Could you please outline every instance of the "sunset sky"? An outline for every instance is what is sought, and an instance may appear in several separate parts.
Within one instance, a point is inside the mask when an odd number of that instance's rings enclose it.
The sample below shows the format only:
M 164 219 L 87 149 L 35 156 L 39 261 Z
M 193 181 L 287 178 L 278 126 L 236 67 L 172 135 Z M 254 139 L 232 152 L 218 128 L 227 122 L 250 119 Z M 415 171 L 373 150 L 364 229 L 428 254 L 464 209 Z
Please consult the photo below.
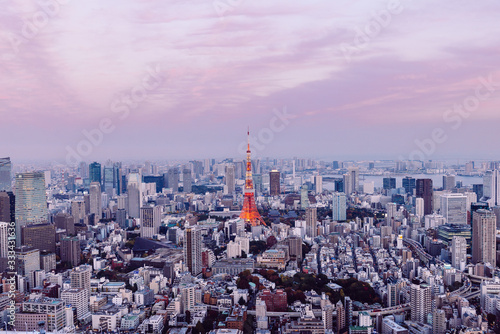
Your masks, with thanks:
M 441 140 L 423 156 L 427 159 L 458 158 L 465 159 L 498 158 L 500 107 L 500 2 L 491 0 L 476 2 L 460 0 L 429 1 L 327 0 L 292 1 L 230 0 L 153 1 L 107 0 L 70 0 L 14 1 L 0 0 L 0 156 L 11 156 L 13 160 L 50 159 L 64 161 L 69 151 L 84 147 L 85 131 L 95 133 L 103 121 L 110 130 L 80 155 L 83 160 L 126 159 L 198 159 L 212 157 L 243 157 L 240 147 L 248 126 L 257 139 L 256 156 L 285 157 L 295 156 L 330 159 L 390 159 L 407 158 L 420 147 L 415 142 L 431 140 L 434 129 L 441 129 Z M 276 113 L 288 114 L 285 122 L 277 118 Z

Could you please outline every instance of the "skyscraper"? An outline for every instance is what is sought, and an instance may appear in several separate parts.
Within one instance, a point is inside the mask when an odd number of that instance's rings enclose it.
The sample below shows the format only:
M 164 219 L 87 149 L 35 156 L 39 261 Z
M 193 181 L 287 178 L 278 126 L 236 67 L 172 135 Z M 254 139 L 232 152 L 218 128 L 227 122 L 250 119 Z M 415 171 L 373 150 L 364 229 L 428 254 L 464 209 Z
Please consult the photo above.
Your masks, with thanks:
M 278 196 L 280 193 L 280 172 L 276 170 L 272 170 L 269 174 L 270 180 L 270 195 L 273 196 Z
M 333 193 L 332 212 L 332 220 L 337 221 L 344 221 L 347 219 L 346 216 L 346 197 L 345 193 L 341 193 L 337 192 Z
M 396 189 L 396 178 L 388 177 L 384 178 L 383 179 L 383 189 L 385 190 Z
M 323 190 L 323 177 L 320 175 L 315 175 L 314 180 L 315 186 L 315 190 L 316 194 L 321 194 Z
M 46 223 L 48 214 L 45 187 L 45 180 L 43 172 L 33 172 L 31 173 L 21 173 L 16 175 L 15 215 L 16 227 L 16 239 L 17 245 L 21 245 L 21 233 L 22 227 L 28 224 Z
M 455 176 L 453 175 L 444 175 L 443 178 L 443 190 L 451 190 L 455 188 L 456 186 Z
M 490 263 L 495 269 L 496 265 L 496 216 L 492 211 L 480 209 L 476 211 L 473 215 L 472 247 L 472 262 L 475 264 L 479 262 Z
M 310 208 L 307 208 L 305 213 L 306 225 L 306 235 L 311 238 L 313 238 L 317 237 L 317 208 L 313 207 L 308 207 Z
M 141 237 L 146 238 L 151 238 L 155 235 L 159 233 L 160 224 L 161 224 L 162 206 L 146 206 L 141 208 L 140 216 L 141 218 Z
M 486 172 L 483 178 L 483 196 L 486 197 L 488 202 L 490 206 L 498 206 L 500 201 L 500 175 L 499 170 L 491 170 Z
M 424 202 L 424 215 L 432 214 L 433 210 L 433 188 L 432 179 L 417 179 L 416 182 L 416 196 L 420 198 L 423 198 Z
M 183 192 L 186 193 L 191 193 L 192 191 L 192 179 L 191 170 L 186 168 L 183 171 Z
M 111 198 L 114 194 L 114 190 L 115 180 L 114 182 L 115 175 L 115 171 L 113 167 L 104 167 L 103 171 L 104 171 L 103 185 L 103 189 L 106 194 Z
M 406 176 L 406 177 L 402 179 L 402 186 L 405 190 L 406 193 L 413 195 L 414 190 L 416 187 L 416 179 L 408 176 Z
M 226 166 L 226 171 L 225 180 L 227 188 L 228 194 L 233 194 L 235 191 L 235 166 L 232 164 L 230 164 Z
M 415 201 L 415 214 L 418 218 L 421 221 L 424 216 L 424 199 L 422 198 L 416 198 Z
M 9 224 L 8 222 L 4 222 L 0 220 L 0 258 L 6 258 L 8 255 L 8 230 Z
M 411 316 L 411 320 L 417 322 L 426 323 L 428 315 L 432 312 L 431 287 L 425 283 L 419 282 L 412 282 L 410 289 L 410 296 Z
M 101 172 L 101 164 L 96 162 L 92 162 L 94 163 L 89 164 L 89 178 L 90 182 L 98 182 L 100 185 L 102 181 Z
M 12 185 L 11 176 L 11 168 L 12 168 L 10 159 L 11 158 L 8 157 L 4 158 L 0 158 L 0 191 L 11 191 L 11 183 Z
M 464 237 L 457 236 L 453 236 L 451 249 L 452 265 L 453 267 L 460 270 L 465 270 L 467 255 L 467 243 Z
M 101 188 L 100 183 L 96 182 L 92 182 L 90 185 L 89 190 L 90 210 L 90 214 L 94 214 L 95 216 L 95 222 L 99 221 L 101 218 L 101 214 L 102 210 L 101 209 L 102 205 L 101 200 Z
M 441 204 L 441 214 L 447 219 L 447 223 L 452 224 L 467 224 L 467 196 L 462 194 L 454 193 L 448 193 L 440 196 Z
M 128 213 L 130 217 L 136 218 L 140 218 L 140 209 L 142 205 L 142 184 L 140 176 L 138 173 L 130 173 L 128 179 L 127 187 L 128 197 Z
M 0 191 L 0 221 L 7 222 L 15 222 L 15 197 L 13 193 L 14 192 L 10 192 Z
M 174 193 L 177 192 L 178 192 L 179 184 L 179 171 L 177 167 L 173 167 L 169 169 L 167 174 L 168 184 L 168 188 L 171 188 Z
M 80 240 L 76 237 L 72 237 L 66 236 L 61 239 L 61 248 L 60 252 L 61 258 L 61 262 L 69 264 L 71 267 L 78 266 L 80 263 L 81 250 L 80 245 Z
M 196 276 L 201 273 L 202 269 L 202 257 L 201 253 L 202 247 L 202 241 L 201 232 L 199 228 L 195 227 L 189 227 L 185 229 L 184 236 L 184 245 L 183 249 L 184 253 L 184 260 L 187 267 L 193 276 Z
M 248 140 L 247 145 L 247 152 L 246 171 L 244 193 L 244 198 L 243 207 L 240 216 L 241 219 L 245 220 L 246 223 L 254 226 L 261 225 L 259 224 L 265 225 L 264 221 L 258 211 L 255 201 L 255 191 L 253 186 L 252 169 L 251 154 L 249 142 L 249 130 L 247 133 Z
M 347 173 L 343 175 L 344 183 L 344 192 L 349 195 L 358 191 L 359 183 L 359 168 L 357 167 L 349 167 Z

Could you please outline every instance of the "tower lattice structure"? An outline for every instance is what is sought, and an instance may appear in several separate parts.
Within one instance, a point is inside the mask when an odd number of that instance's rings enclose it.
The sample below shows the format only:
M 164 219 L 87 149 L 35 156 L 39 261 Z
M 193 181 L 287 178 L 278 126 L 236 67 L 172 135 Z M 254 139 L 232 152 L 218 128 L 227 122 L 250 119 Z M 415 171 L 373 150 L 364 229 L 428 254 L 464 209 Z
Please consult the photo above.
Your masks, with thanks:
M 242 211 L 240 215 L 240 218 L 244 219 L 246 223 L 253 225 L 251 226 L 265 225 L 265 223 L 258 211 L 255 201 L 255 191 L 253 185 L 252 171 L 251 160 L 251 154 L 249 140 L 249 130 L 247 133 L 248 140 L 247 149 L 246 178 L 244 192 L 244 199 Z

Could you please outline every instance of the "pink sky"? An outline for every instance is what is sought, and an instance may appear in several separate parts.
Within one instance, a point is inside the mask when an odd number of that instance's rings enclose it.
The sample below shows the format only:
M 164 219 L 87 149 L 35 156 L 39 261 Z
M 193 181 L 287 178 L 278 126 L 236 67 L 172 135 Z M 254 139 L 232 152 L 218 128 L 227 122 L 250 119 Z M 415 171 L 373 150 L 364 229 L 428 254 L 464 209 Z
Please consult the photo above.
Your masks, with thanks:
M 498 1 L 425 1 L 402 0 L 394 6 L 391 1 L 366 0 L 360 1 L 251 1 L 247 0 L 137 1 L 58 0 L 63 4 L 43 9 L 38 1 L 0 2 L 0 119 L 0 156 L 10 156 L 14 159 L 66 159 L 68 147 L 75 150 L 85 137 L 81 132 L 97 129 L 102 119 L 110 119 L 113 131 L 103 135 L 102 141 L 81 158 L 87 161 L 98 159 L 163 159 L 219 157 L 243 158 L 237 147 L 244 139 L 247 124 L 256 135 L 267 132 L 275 116 L 273 110 L 286 110 L 294 116 L 254 153 L 260 156 L 285 157 L 298 156 L 329 159 L 406 157 L 417 148 L 415 141 L 431 138 L 432 129 L 442 128 L 448 139 L 425 158 L 494 158 L 500 136 L 497 125 L 500 118 L 500 33 Z M 466 117 L 455 122 L 445 121 L 446 110 L 475 95 L 482 76 L 499 83 Z M 112 105 L 124 105 L 124 96 L 141 90 L 146 93 L 123 119 Z M 361 48 L 353 44 L 358 32 L 371 27 L 380 31 L 366 38 L 369 42 Z M 156 68 L 162 78 L 160 86 L 144 90 L 152 68 Z M 343 52 L 346 46 L 352 51 L 348 60 Z M 31 30 L 34 18 L 38 19 L 38 27 Z M 393 10 L 389 16 L 376 13 Z M 56 5 L 57 0 L 43 0 Z

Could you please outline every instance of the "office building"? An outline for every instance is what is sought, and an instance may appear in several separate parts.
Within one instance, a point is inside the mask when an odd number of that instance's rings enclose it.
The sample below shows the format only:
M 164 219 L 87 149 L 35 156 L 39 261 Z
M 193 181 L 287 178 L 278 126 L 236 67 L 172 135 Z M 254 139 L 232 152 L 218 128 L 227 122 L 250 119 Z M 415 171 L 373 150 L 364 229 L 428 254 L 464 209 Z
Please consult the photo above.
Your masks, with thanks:
M 103 175 L 104 175 L 102 183 L 103 185 L 103 192 L 105 192 L 111 199 L 115 193 L 115 172 L 114 167 L 104 167 L 103 170 Z
M 467 224 L 467 196 L 462 194 L 454 193 L 448 193 L 440 196 L 441 204 L 441 215 L 446 219 L 447 223 L 452 224 Z
M 8 256 L 8 241 L 9 223 L 7 222 L 0 221 L 0 258 L 7 258 Z
M 270 195 L 273 196 L 278 196 L 280 193 L 280 172 L 276 170 L 272 170 L 269 174 L 270 182 Z
M 459 270 L 465 270 L 467 259 L 467 242 L 465 238 L 458 236 L 453 236 L 451 246 L 451 250 L 452 266 Z
M 425 215 L 424 212 L 424 199 L 422 198 L 415 198 L 415 214 L 418 218 L 418 219 L 420 222 Z
M 33 273 L 38 270 L 40 270 L 40 251 L 32 247 L 26 246 L 22 246 L 16 249 L 17 260 L 16 260 L 17 274 L 22 275 L 27 277 L 29 284 L 32 289 L 34 282 L 34 278 Z
M 432 180 L 430 179 L 417 179 L 416 182 L 416 196 L 420 198 L 423 198 L 424 202 L 424 215 L 432 214 L 433 210 L 433 187 Z
M 27 225 L 22 228 L 22 244 L 28 246 L 35 248 L 41 251 L 45 251 L 55 253 L 56 249 L 56 230 L 55 225 L 47 223 L 43 224 L 39 224 Z
M 139 173 L 130 173 L 128 179 L 127 187 L 128 197 L 128 211 L 129 209 L 128 215 L 133 218 L 140 218 L 140 209 L 142 206 L 142 182 Z
M 191 193 L 192 191 L 192 179 L 191 170 L 186 168 L 183 171 L 183 192 L 186 193 Z
M 168 188 L 171 188 L 173 192 L 178 192 L 179 184 L 179 171 L 177 167 L 173 167 L 168 170 L 167 176 L 168 184 Z
M 61 239 L 61 248 L 60 252 L 61 262 L 68 264 L 71 267 L 80 265 L 81 250 L 80 245 L 80 241 L 78 237 L 74 237 L 66 236 Z
M 383 179 L 383 189 L 385 190 L 396 189 L 396 178 L 388 177 L 384 178 Z
M 60 212 L 59 211 L 54 218 L 54 222 L 57 229 L 61 229 L 66 230 L 66 234 L 69 235 L 75 235 L 75 224 L 73 216 L 70 215 L 66 213 Z M 73 207 L 73 203 L 72 201 L 72 205 Z
M 321 194 L 323 190 L 323 177 L 320 175 L 315 175 L 314 177 L 315 193 L 317 194 Z
M 235 166 L 232 164 L 226 166 L 225 181 L 225 182 L 227 189 L 227 193 L 229 194 L 233 194 L 235 191 Z
M 188 271 L 190 271 L 193 276 L 196 276 L 201 273 L 202 269 L 202 258 L 201 254 L 202 246 L 202 238 L 200 229 L 196 227 L 189 227 L 185 229 L 184 238 L 184 245 L 183 249 L 184 253 L 184 261 L 187 267 Z
M 476 193 L 478 201 L 484 197 L 483 184 L 474 184 L 473 187 L 473 192 Z
M 102 180 L 101 173 L 101 164 L 97 163 L 98 162 L 94 162 L 90 164 L 89 165 L 89 179 L 90 183 L 95 182 L 101 184 Z
M 92 267 L 89 265 L 82 265 L 72 269 L 70 273 L 70 284 L 71 288 L 81 288 L 85 289 L 89 292 L 88 295 L 90 296 L 91 287 L 91 283 Z
M 101 198 L 101 188 L 100 183 L 96 182 L 92 182 L 90 185 L 89 190 L 90 210 L 90 214 L 94 214 L 95 216 L 95 222 L 99 221 L 101 218 L 102 207 Z
M 70 305 L 76 309 L 77 320 L 82 320 L 90 317 L 89 302 L 89 298 L 87 289 L 82 288 L 70 288 L 61 292 L 61 300 L 65 301 L 66 305 Z
M 343 175 L 344 185 L 344 192 L 349 195 L 358 191 L 359 185 L 359 168 L 357 167 L 349 167 L 347 173 Z
M 423 323 L 427 322 L 428 315 L 432 312 L 431 287 L 425 283 L 419 282 L 412 282 L 410 289 L 410 295 L 411 317 L 411 321 Z
M 287 239 L 287 241 L 289 248 L 289 254 L 290 258 L 295 259 L 300 263 L 302 262 L 302 240 L 301 238 L 296 236 L 292 236 Z
M 0 158 L 0 191 L 11 191 L 12 189 L 11 171 L 12 167 L 11 162 L 9 157 L 5 157 L 7 158 Z
M 335 192 L 332 196 L 333 196 L 332 201 L 333 199 L 332 206 L 332 220 L 337 221 L 344 221 L 347 219 L 346 215 L 347 207 L 347 203 L 346 194 L 344 193 Z
M 16 175 L 15 215 L 16 227 L 16 241 L 19 246 L 21 243 L 22 227 L 28 224 L 33 224 L 46 223 L 48 214 L 45 187 L 45 177 L 43 172 L 33 172 L 31 173 L 21 173 Z
M 443 190 L 448 191 L 449 191 L 455 188 L 456 186 L 455 176 L 453 175 L 444 175 L 443 178 Z
M 161 223 L 162 211 L 162 206 L 149 206 L 147 207 L 142 207 L 140 215 L 141 223 L 141 237 L 146 238 L 153 238 L 153 236 L 158 234 Z
M 399 305 L 400 305 L 400 300 L 401 286 L 402 286 L 401 282 L 394 278 L 389 278 L 387 282 L 387 307 L 393 307 Z
M 317 237 L 317 208 L 313 207 L 308 207 L 310 208 L 307 208 L 305 213 L 306 227 L 306 236 L 313 238 Z
M 498 206 L 500 201 L 500 176 L 499 170 L 491 170 L 486 172 L 483 178 L 483 195 L 488 202 L 490 206 Z
M 475 212 L 473 216 L 472 246 L 472 262 L 475 264 L 481 262 L 491 264 L 495 269 L 496 265 L 496 215 L 491 211 L 482 209 Z
M 14 192 L 8 191 L 10 192 L 0 191 L 0 221 L 7 222 L 15 222 L 15 197 L 13 193 Z
M 41 298 L 31 299 L 22 303 L 22 313 L 43 314 L 47 315 L 47 328 L 49 332 L 54 332 L 59 331 L 65 327 L 66 327 L 66 320 L 65 303 L 62 299 L 57 299 L 51 298 L 43 297 Z M 20 327 L 19 330 L 23 330 Z
M 416 179 L 408 176 L 406 176 L 406 177 L 402 179 L 402 186 L 407 194 L 413 195 L 414 191 L 416 188 Z

